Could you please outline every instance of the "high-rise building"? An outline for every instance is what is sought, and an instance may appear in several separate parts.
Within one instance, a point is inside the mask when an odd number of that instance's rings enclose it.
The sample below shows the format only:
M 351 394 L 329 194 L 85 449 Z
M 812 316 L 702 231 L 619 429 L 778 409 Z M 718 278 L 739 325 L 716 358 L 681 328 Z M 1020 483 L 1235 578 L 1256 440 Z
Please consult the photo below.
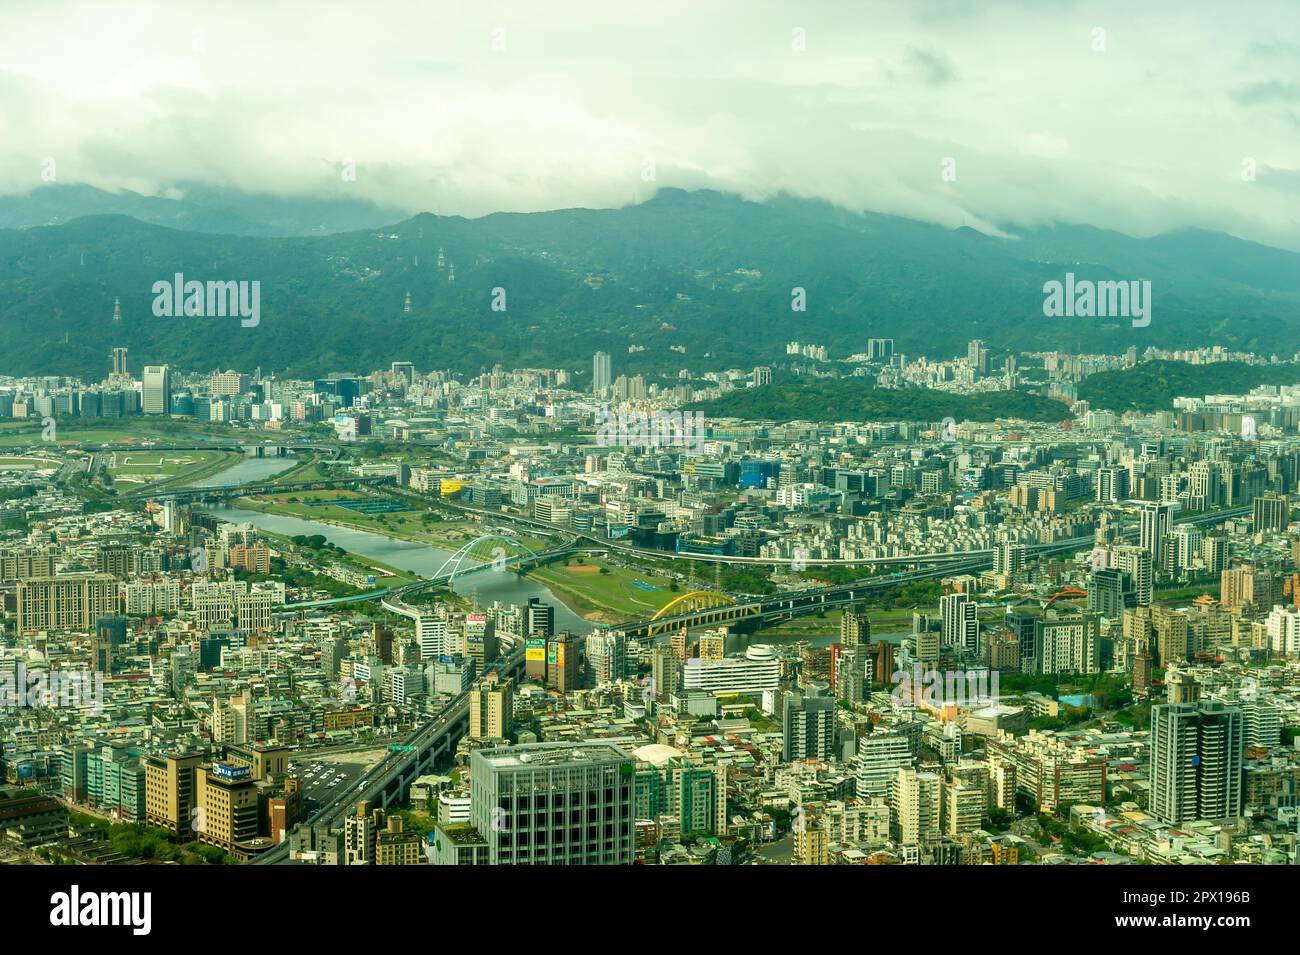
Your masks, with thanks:
M 1128 574 L 1132 581 L 1135 603 L 1139 606 L 1149 606 L 1152 600 L 1153 590 L 1152 553 L 1145 548 L 1129 545 L 1123 545 L 1112 548 L 1111 561 L 1113 567 Z
M 579 688 L 580 658 L 579 642 L 569 631 L 562 631 L 550 638 L 546 645 L 546 684 L 562 693 L 567 693 Z
M 513 728 L 513 716 L 514 686 L 511 679 L 501 680 L 495 670 L 474 684 L 469 694 L 469 735 L 472 740 L 493 739 L 505 739 L 509 737 Z
M 844 609 L 840 624 L 840 642 L 843 647 L 865 646 L 870 642 L 871 632 L 870 622 L 865 610 L 856 606 Z
M 1140 529 L 1139 546 L 1151 554 L 1153 568 L 1163 567 L 1164 552 L 1166 544 L 1166 537 L 1172 532 L 1174 504 L 1168 503 L 1144 502 L 1140 512 Z
M 113 369 L 112 376 L 124 378 L 129 377 L 127 365 L 127 358 L 128 348 L 121 346 L 117 346 L 112 349 Z
M 1255 499 L 1253 508 L 1254 516 L 1253 528 L 1257 532 L 1285 530 L 1290 522 L 1290 505 L 1286 495 L 1267 493 Z
M 169 414 L 171 400 L 171 383 L 169 367 L 165 365 L 159 366 L 145 366 L 142 375 L 142 413 L 147 414 Z
M 876 731 L 859 739 L 856 761 L 856 787 L 858 796 L 864 798 L 868 796 L 887 796 L 899 767 L 915 765 L 915 757 L 907 736 L 900 732 Z
M 1237 819 L 1242 813 L 1242 783 L 1245 722 L 1241 710 L 1216 700 L 1203 700 L 1197 703 L 1157 705 L 1151 709 L 1151 786 L 1150 811 L 1162 821 L 1172 825 L 1200 819 L 1217 820 Z
M 219 847 L 237 858 L 247 858 L 256 851 L 251 845 L 258 836 L 259 820 L 258 786 L 249 767 L 234 766 L 219 762 L 197 767 L 195 771 L 195 802 L 198 812 L 194 828 L 199 841 Z
M 809 685 L 803 693 L 786 692 L 783 716 L 783 761 L 788 762 L 806 759 L 827 759 L 835 754 L 836 718 L 836 701 L 825 683 L 814 683 Z
M 17 631 L 21 634 L 44 630 L 92 630 L 98 618 L 117 613 L 119 585 L 112 573 L 83 573 L 59 576 L 35 577 L 17 583 Z
M 195 774 L 203 758 L 199 752 L 181 755 L 149 755 L 144 758 L 146 792 L 145 797 L 145 821 L 149 825 L 165 829 L 175 834 L 189 836 L 196 823 Z
M 471 756 L 471 823 L 488 843 L 488 864 L 517 865 L 606 865 L 631 864 L 634 854 L 634 757 L 609 743 L 591 741 L 576 743 L 543 743 L 475 750 Z
M 973 653 L 978 650 L 978 624 L 976 615 L 977 607 L 969 593 L 943 594 L 939 600 L 941 623 L 941 640 L 943 648 L 951 648 L 962 652 Z
M 587 636 L 585 642 L 585 650 L 588 666 L 588 684 L 593 687 L 614 682 L 625 678 L 627 674 L 627 637 L 620 632 L 597 630 Z
M 900 767 L 896 772 L 892 796 L 891 833 L 893 839 L 901 844 L 916 846 L 939 840 L 942 832 L 940 823 L 942 792 L 942 780 L 936 773 L 920 772 L 911 767 Z
M 612 384 L 611 371 L 611 359 L 609 354 L 599 350 L 593 357 L 593 367 L 592 390 L 595 395 L 604 395 Z

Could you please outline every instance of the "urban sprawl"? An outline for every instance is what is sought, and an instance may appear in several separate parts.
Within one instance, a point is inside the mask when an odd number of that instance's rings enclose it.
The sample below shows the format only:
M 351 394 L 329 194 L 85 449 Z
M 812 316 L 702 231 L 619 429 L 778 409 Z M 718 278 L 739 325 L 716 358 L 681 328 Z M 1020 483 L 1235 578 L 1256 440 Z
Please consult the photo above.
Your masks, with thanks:
M 201 373 L 150 363 L 135 374 L 125 347 L 105 359 L 105 379 L 0 377 L 0 862 L 379 865 L 576 864 L 1183 864 L 1300 862 L 1300 527 L 1292 519 L 1300 476 L 1300 386 L 1262 386 L 1242 395 L 1181 395 L 1165 410 L 1114 414 L 1075 397 L 1086 377 L 1159 358 L 1197 364 L 1276 361 L 1217 349 L 1118 355 L 1002 354 L 975 340 L 958 359 L 900 355 L 886 338 L 841 361 L 816 344 L 793 343 L 767 367 L 646 377 L 619 373 L 616 356 L 597 352 L 589 370 L 495 368 L 472 378 L 395 361 L 386 369 L 292 380 L 261 369 Z M 709 415 L 709 402 L 787 377 L 864 377 L 881 390 L 923 388 L 959 396 L 1025 388 L 1060 402 L 1060 420 L 748 421 Z

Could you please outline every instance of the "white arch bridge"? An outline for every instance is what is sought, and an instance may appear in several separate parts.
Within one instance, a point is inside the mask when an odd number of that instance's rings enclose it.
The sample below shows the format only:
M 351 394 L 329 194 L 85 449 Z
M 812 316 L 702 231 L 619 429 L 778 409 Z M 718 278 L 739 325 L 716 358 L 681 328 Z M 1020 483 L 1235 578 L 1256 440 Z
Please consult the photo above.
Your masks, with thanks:
M 578 547 L 571 544 L 537 553 L 517 538 L 507 534 L 492 533 L 481 535 L 466 543 L 447 559 L 432 576 L 414 582 L 353 595 L 285 605 L 285 609 L 305 609 L 380 599 L 400 601 L 400 597 L 438 586 L 451 586 L 456 578 L 487 571 L 504 571 L 527 563 L 539 563 L 596 550 L 590 547 Z

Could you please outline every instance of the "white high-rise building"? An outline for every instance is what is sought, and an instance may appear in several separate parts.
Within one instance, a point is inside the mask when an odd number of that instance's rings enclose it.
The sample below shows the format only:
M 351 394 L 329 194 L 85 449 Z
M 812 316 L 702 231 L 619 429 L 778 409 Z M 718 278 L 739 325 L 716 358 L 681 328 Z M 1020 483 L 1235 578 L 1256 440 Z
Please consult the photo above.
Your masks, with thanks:
M 893 815 L 891 821 L 892 836 L 898 843 L 914 846 L 941 838 L 940 812 L 942 793 L 942 781 L 938 775 L 930 772 L 920 772 L 910 767 L 900 767 L 897 771 L 892 800 Z
M 170 409 L 171 388 L 169 367 L 165 365 L 159 366 L 145 366 L 142 375 L 142 410 L 144 414 L 168 414 Z
M 593 369 L 592 390 L 595 395 L 603 395 L 607 390 L 612 382 L 611 371 L 611 359 L 609 354 L 602 351 L 595 353 L 593 360 Z
M 856 773 L 857 793 L 859 797 L 887 795 L 900 767 L 911 767 L 915 761 L 908 739 L 904 734 L 878 731 L 858 739 L 858 748 Z
M 1284 606 L 1278 605 L 1273 608 L 1265 620 L 1270 652 L 1278 656 L 1294 656 L 1300 653 L 1300 608 L 1293 606 Z

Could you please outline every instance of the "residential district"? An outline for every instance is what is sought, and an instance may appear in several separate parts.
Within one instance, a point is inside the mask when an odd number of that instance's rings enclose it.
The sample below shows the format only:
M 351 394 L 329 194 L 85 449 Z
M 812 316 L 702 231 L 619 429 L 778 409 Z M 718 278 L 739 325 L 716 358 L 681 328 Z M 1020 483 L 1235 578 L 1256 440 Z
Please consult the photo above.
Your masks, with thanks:
M 1204 350 L 1169 356 L 1007 355 L 995 369 L 982 341 L 955 360 L 908 359 L 877 338 L 859 356 L 831 364 L 821 346 L 791 343 L 778 375 L 867 374 L 881 386 L 967 394 L 1032 385 L 1061 403 L 1061 420 L 770 422 L 700 416 L 689 406 L 773 381 L 772 367 L 656 378 L 620 375 L 606 352 L 586 371 L 496 368 L 471 378 L 395 362 L 386 370 L 297 381 L 256 370 L 198 373 L 146 364 L 137 379 L 119 348 L 104 380 L 0 378 L 0 743 L 2 862 L 408 865 L 557 864 L 810 864 L 1087 865 L 1296 862 L 1300 771 L 1300 529 L 1292 521 L 1300 469 L 1300 386 L 1262 386 L 1241 395 L 1180 395 L 1171 407 L 1147 413 L 1093 410 L 1073 392 L 1088 375 L 1164 357 L 1193 364 L 1263 359 Z

